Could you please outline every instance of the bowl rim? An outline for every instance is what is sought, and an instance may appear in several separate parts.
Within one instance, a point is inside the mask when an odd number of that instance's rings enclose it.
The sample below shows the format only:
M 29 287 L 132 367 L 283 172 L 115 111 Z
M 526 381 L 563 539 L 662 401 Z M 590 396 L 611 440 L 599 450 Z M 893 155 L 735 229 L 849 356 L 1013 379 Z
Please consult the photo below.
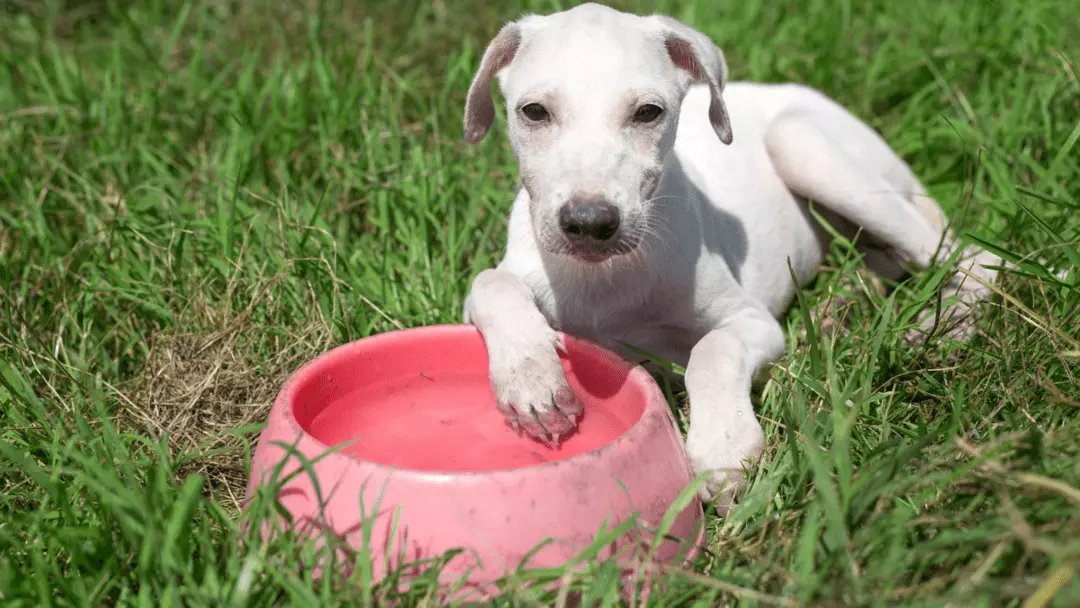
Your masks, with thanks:
M 629 428 L 613 440 L 590 450 L 560 459 L 516 467 L 481 470 L 445 471 L 388 465 L 339 451 L 329 454 L 337 446 L 328 446 L 306 431 L 293 413 L 292 402 L 302 382 L 312 376 L 343 352 L 363 347 L 369 348 L 381 341 L 392 340 L 405 334 L 442 333 L 451 338 L 474 332 L 479 335 L 479 330 L 471 324 L 440 324 L 400 329 L 376 334 L 339 345 L 304 363 L 287 378 L 274 401 L 270 417 L 286 423 L 296 442 L 301 441 L 319 447 L 319 454 L 311 456 L 322 461 L 340 457 L 366 468 L 390 472 L 396 477 L 404 476 L 411 479 L 438 482 L 449 480 L 474 481 L 503 477 L 515 477 L 523 473 L 532 474 L 551 472 L 561 467 L 573 467 L 575 463 L 598 459 L 602 453 L 616 450 L 623 445 L 654 432 L 656 416 L 649 415 L 658 410 L 664 415 L 664 421 L 674 424 L 668 404 L 656 382 L 641 365 L 626 360 L 610 350 L 590 340 L 557 331 L 561 338 L 627 371 L 627 381 L 637 383 L 645 401 L 641 415 Z

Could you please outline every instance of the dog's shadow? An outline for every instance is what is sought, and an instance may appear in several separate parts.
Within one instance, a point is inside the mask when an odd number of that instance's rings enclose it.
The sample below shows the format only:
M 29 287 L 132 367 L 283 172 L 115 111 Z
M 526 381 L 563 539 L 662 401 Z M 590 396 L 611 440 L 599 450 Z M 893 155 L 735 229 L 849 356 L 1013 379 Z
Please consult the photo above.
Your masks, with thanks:
M 666 179 L 671 179 L 683 189 L 682 200 L 671 201 L 675 204 L 696 204 L 701 215 L 699 224 L 684 227 L 679 236 L 680 241 L 695 241 L 703 246 L 698 248 L 699 254 L 694 260 L 695 269 L 700 259 L 702 250 L 722 257 L 737 283 L 742 284 L 742 269 L 747 259 L 749 250 L 748 234 L 742 220 L 710 203 L 708 197 L 688 178 L 680 161 L 673 155 L 666 169 Z

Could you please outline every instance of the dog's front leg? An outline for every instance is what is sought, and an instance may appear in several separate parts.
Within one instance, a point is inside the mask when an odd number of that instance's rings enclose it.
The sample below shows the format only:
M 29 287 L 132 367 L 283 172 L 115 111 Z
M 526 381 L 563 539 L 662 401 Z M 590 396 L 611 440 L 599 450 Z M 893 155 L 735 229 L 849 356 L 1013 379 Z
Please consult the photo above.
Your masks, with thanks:
M 784 337 L 779 323 L 767 312 L 755 306 L 741 310 L 704 336 L 692 349 L 685 376 L 690 408 L 690 422 L 687 441 L 687 452 L 696 474 L 708 471 L 712 474 L 702 493 L 706 501 L 716 497 L 716 508 L 725 513 L 745 483 L 744 464 L 755 464 L 764 451 L 764 434 L 751 405 L 751 384 L 755 375 L 763 365 L 780 357 L 785 351 Z
M 490 381 L 500 410 L 513 427 L 549 444 L 557 444 L 560 437 L 573 430 L 582 411 L 581 405 L 567 383 L 559 353 L 563 348 L 561 341 L 537 307 L 532 292 L 520 277 L 503 269 L 490 269 L 482 272 L 475 278 L 465 304 L 465 322 L 474 324 L 483 336 L 489 356 Z

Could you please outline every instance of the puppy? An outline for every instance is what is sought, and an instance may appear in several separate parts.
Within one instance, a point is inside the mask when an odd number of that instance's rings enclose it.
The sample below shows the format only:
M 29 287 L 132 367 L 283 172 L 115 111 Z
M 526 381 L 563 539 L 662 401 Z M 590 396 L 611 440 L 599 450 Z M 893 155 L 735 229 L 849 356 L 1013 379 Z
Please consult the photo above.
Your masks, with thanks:
M 468 142 L 480 142 L 496 117 L 490 87 L 496 78 L 507 105 L 509 141 L 520 167 L 521 186 L 510 213 L 506 254 L 497 267 L 479 273 L 465 302 L 464 318 L 482 333 L 490 359 L 490 379 L 500 410 L 515 428 L 550 444 L 573 430 L 583 409 L 563 375 L 556 330 L 591 339 L 627 355 L 623 342 L 684 366 L 690 418 L 686 449 L 694 469 L 711 473 L 702 494 L 724 508 L 744 483 L 744 464 L 756 462 L 764 450 L 764 436 L 751 405 L 751 380 L 760 369 L 786 352 L 779 318 L 791 304 L 797 287 L 812 278 L 828 247 L 828 234 L 807 209 L 809 200 L 837 231 L 858 238 L 868 268 L 895 279 L 953 253 L 957 245 L 946 231 L 944 214 L 903 161 L 872 129 L 823 94 L 803 86 L 729 83 L 724 55 L 708 37 L 667 16 L 635 16 L 596 4 L 586 4 L 558 14 L 525 17 L 502 28 L 485 51 L 467 96 L 463 128 Z M 949 282 L 950 317 L 964 318 L 994 278 L 995 256 L 974 250 Z

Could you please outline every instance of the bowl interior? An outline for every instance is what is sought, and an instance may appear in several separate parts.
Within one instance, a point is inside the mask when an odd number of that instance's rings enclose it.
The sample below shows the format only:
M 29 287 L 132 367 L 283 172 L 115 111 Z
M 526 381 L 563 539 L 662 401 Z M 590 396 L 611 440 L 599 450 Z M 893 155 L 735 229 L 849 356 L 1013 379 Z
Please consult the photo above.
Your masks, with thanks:
M 630 429 L 641 418 L 647 401 L 645 388 L 630 379 L 629 368 L 612 355 L 588 343 L 566 336 L 567 354 L 562 357 L 567 379 L 586 410 L 577 429 L 554 450 L 527 436 L 515 433 L 498 410 L 489 381 L 486 348 L 478 331 L 470 326 L 437 326 L 383 334 L 346 345 L 324 355 L 298 373 L 288 394 L 294 417 L 307 434 L 326 446 L 348 444 L 340 451 L 370 462 L 401 468 L 446 472 L 504 470 L 560 460 L 604 446 Z

